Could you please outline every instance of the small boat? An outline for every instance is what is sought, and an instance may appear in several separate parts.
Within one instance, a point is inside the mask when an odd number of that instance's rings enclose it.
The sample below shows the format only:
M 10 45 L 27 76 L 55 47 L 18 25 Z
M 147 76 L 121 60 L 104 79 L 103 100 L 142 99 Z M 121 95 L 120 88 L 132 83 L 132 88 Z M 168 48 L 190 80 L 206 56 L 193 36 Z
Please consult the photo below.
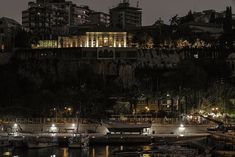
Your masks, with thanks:
M 29 137 L 27 140 L 27 147 L 30 148 L 44 148 L 58 146 L 58 139 L 56 137 L 44 136 L 32 136 L 34 137 Z
M 2 136 L 0 138 L 0 147 L 7 147 L 11 145 L 11 144 L 8 137 Z
M 68 147 L 71 148 L 75 148 L 84 149 L 88 148 L 89 144 L 89 136 L 87 135 L 78 134 L 74 134 L 74 136 L 69 139 Z
M 102 123 L 109 131 L 110 132 L 137 132 L 142 133 L 144 129 L 149 128 L 150 128 L 152 124 L 147 122 L 141 122 L 131 123 L 116 121 L 105 121 L 107 122 L 102 122 Z

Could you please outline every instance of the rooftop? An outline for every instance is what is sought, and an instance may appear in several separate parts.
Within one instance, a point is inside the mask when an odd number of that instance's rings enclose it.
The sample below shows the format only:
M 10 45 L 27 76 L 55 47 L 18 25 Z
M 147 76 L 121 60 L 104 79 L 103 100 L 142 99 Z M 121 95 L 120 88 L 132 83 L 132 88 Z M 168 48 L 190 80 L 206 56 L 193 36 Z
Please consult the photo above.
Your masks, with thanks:
M 18 26 L 20 27 L 21 25 L 16 21 L 12 19 L 5 17 L 1 17 L 0 19 L 1 23 L 4 23 L 9 25 L 9 24 L 13 25 Z
M 119 5 L 118 6 L 111 9 L 112 10 L 121 10 L 128 9 L 140 11 L 143 9 L 136 7 L 131 7 L 129 3 L 130 2 L 122 2 L 124 3 L 119 3 Z

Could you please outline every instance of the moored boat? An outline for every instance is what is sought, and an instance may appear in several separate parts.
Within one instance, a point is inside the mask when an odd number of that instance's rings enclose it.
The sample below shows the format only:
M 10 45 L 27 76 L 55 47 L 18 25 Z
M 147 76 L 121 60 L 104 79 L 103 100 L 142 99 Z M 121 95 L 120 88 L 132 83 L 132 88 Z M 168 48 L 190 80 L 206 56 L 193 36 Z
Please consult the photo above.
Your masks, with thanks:
M 153 124 L 146 122 L 142 122 L 130 123 L 126 122 L 112 121 L 107 121 L 109 122 L 105 122 L 101 123 L 110 131 L 108 132 L 136 132 L 143 133 L 144 131 L 144 129 L 151 128 L 151 125 Z

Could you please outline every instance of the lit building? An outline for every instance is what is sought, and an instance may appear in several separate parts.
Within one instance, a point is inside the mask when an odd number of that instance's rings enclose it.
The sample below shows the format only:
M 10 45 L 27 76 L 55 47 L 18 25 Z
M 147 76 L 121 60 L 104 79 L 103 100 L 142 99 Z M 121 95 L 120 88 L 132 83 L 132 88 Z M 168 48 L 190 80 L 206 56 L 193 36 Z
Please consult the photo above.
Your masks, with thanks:
M 88 6 L 76 6 L 72 8 L 74 9 L 73 12 L 74 10 L 73 18 L 70 18 L 74 20 L 74 22 L 70 24 L 70 26 L 74 26 L 81 25 L 89 23 L 90 19 L 89 18 L 90 13 L 92 12 Z
M 32 47 L 33 49 L 42 48 L 58 48 L 58 44 L 57 40 L 40 40 L 40 42 L 39 40 L 37 44 L 33 44 Z
M 17 30 L 21 29 L 21 25 L 17 22 L 15 20 L 4 17 L 0 18 L 0 52 L 7 52 L 12 51 L 12 50 L 14 47 L 14 41 Z
M 142 25 L 142 12 L 141 8 L 137 7 L 131 7 L 128 1 L 126 0 L 122 0 L 124 1 L 117 6 L 117 7 L 110 9 L 111 22 L 111 26 L 117 28 L 125 29 L 131 27 L 138 27 Z
M 128 40 L 127 36 L 127 32 L 87 32 L 83 35 L 75 36 L 62 36 L 58 37 L 58 41 L 56 40 L 40 40 L 37 45 L 32 45 L 32 48 L 65 48 L 84 47 L 129 47 L 127 40 Z
M 127 32 L 86 32 L 86 34 L 84 35 L 79 36 L 63 37 L 59 37 L 58 42 L 59 40 L 59 47 L 100 47 L 127 47 Z
M 26 30 L 30 31 L 39 36 L 43 39 L 47 39 L 52 38 L 52 35 L 58 36 L 59 35 L 64 35 L 68 33 L 68 29 L 70 26 L 74 26 L 83 24 L 88 22 L 88 16 L 90 12 L 90 10 L 88 6 L 78 6 L 70 1 L 60 0 L 38 0 L 35 2 L 29 2 L 28 5 L 28 9 L 24 10 L 22 13 L 22 22 L 23 26 Z

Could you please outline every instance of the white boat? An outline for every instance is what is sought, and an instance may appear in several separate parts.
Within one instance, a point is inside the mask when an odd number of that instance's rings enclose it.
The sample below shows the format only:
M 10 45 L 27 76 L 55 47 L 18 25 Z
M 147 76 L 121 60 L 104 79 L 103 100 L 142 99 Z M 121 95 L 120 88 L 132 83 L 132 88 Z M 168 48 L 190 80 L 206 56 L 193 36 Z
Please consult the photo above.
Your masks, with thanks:
M 88 148 L 89 144 L 89 136 L 87 135 L 78 134 L 74 134 L 74 136 L 69 139 L 68 147 L 71 148 L 75 148 L 84 149 Z
M 29 137 L 27 140 L 27 147 L 30 148 L 44 148 L 58 146 L 58 139 L 56 137 L 44 136 L 38 136 L 34 137 Z
M 151 123 L 136 122 L 136 123 L 123 122 L 117 121 L 107 121 L 109 122 L 105 122 L 101 123 L 110 131 L 108 132 L 137 132 L 142 133 L 144 129 L 149 128 L 151 127 Z
M 8 137 L 2 136 L 0 138 L 0 147 L 7 147 L 11 145 L 11 144 Z

